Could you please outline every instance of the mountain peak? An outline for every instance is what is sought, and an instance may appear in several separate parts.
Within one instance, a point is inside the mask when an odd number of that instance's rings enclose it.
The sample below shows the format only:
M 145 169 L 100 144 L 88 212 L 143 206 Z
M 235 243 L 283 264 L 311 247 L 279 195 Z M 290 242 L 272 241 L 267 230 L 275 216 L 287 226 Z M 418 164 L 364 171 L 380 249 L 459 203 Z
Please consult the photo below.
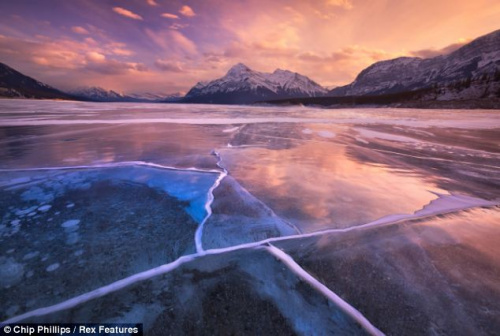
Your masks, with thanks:
M 251 72 L 252 70 L 244 64 L 242 63 L 237 63 L 237 64 L 230 68 L 228 72 L 227 71 L 227 76 L 231 76 L 243 74 L 247 72 Z
M 259 72 L 251 69 L 242 63 L 239 63 L 230 68 L 226 75 L 222 77 L 205 84 L 197 83 L 186 95 L 184 101 L 189 102 L 228 103 L 232 104 L 239 103 L 252 103 L 256 101 L 293 97 L 306 97 L 321 96 L 325 94 L 326 90 L 313 81 L 306 77 L 287 70 L 277 69 L 272 73 Z
M 273 74 L 295 74 L 294 72 L 287 70 L 285 70 L 278 68 L 274 70 Z

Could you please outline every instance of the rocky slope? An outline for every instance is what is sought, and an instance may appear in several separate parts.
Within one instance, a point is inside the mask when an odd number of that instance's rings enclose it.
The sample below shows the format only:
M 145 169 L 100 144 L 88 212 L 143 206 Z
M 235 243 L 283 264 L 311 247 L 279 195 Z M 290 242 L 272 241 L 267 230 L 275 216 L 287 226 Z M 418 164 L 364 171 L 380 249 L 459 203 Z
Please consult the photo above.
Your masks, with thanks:
M 0 97 L 7 98 L 23 98 L 46 99 L 75 99 L 73 96 L 66 94 L 50 86 L 25 75 L 2 63 L 0 63 Z
M 363 70 L 351 84 L 331 90 L 328 96 L 354 96 L 387 94 L 429 88 L 441 88 L 442 94 L 435 99 L 473 99 L 493 97 L 499 97 L 497 75 L 500 71 L 500 29 L 487 35 L 480 37 L 449 54 L 427 59 L 412 57 L 404 57 L 378 62 Z M 464 85 L 460 91 L 459 87 L 461 82 L 468 82 L 468 85 Z M 447 86 L 457 86 L 450 90 Z

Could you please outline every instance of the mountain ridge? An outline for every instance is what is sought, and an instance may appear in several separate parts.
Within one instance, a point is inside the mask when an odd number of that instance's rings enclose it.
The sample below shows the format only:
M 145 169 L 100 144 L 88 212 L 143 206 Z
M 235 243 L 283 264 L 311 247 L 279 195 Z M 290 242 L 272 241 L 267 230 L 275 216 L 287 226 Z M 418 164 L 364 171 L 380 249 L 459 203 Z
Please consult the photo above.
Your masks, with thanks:
M 214 80 L 206 82 L 199 82 L 191 88 L 181 102 L 194 103 L 199 103 L 246 104 L 265 99 L 273 99 L 295 97 L 299 96 L 308 97 L 320 96 L 326 94 L 327 90 L 307 77 L 287 70 L 277 69 L 272 73 L 267 73 L 255 71 L 251 69 L 242 63 L 238 63 L 230 68 L 224 76 Z
M 44 99 L 59 99 L 76 100 L 76 97 L 70 95 L 37 80 L 31 77 L 27 76 L 5 64 L 0 62 L 0 97 L 11 98 L 21 98 Z
M 442 55 L 431 58 L 403 57 L 377 62 L 362 70 L 353 82 L 347 85 L 335 88 L 328 93 L 329 96 L 352 96 L 388 94 L 427 88 L 437 85 L 445 85 L 460 80 L 473 80 L 483 75 L 493 76 L 500 68 L 500 29 L 493 32 L 479 37 L 447 55 Z

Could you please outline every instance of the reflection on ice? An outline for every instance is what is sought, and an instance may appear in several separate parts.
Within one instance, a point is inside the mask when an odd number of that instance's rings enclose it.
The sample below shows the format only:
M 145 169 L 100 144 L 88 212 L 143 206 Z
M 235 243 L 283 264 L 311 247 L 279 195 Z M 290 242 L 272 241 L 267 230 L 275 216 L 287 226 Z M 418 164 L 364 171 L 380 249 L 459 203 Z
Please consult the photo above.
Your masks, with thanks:
M 498 242 L 500 238 L 500 212 L 498 207 L 490 209 L 478 209 L 383 227 L 322 235 L 300 240 L 277 241 L 276 245 L 292 255 L 299 265 L 317 276 L 324 284 L 358 309 L 372 323 L 388 334 L 454 334 L 458 335 L 487 334 L 500 328 L 500 322 L 497 314 L 500 310 L 500 252 Z
M 309 232 L 327 228 L 342 228 L 369 222 L 387 215 L 397 213 L 411 213 L 437 197 L 429 191 L 441 192 L 445 191 L 425 181 L 416 174 L 398 172 L 383 166 L 365 165 L 349 158 L 346 154 L 345 146 L 327 142 L 303 142 L 290 149 L 274 150 L 263 148 L 249 148 L 229 149 L 221 152 L 223 160 L 231 175 L 238 179 L 243 186 L 269 206 L 280 216 L 300 227 L 302 231 Z
M 491 334 L 499 330 L 499 217 L 500 159 L 498 111 L 461 111 L 394 109 L 356 109 L 334 110 L 294 107 L 232 106 L 158 104 L 120 104 L 11 100 L 1 100 L 0 111 L 0 322 L 143 322 L 147 333 L 318 334 Z

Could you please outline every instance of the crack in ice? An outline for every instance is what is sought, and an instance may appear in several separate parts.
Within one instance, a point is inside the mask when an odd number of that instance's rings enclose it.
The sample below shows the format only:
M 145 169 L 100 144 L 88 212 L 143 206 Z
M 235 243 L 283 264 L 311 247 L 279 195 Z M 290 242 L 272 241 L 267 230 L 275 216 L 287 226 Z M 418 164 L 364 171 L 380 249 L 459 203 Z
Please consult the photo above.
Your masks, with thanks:
M 172 170 L 183 171 L 193 171 L 203 173 L 222 173 L 218 170 L 214 169 L 203 169 L 194 167 L 178 168 L 180 167 L 169 166 L 143 161 L 124 161 L 120 162 L 117 162 L 88 165 L 71 166 L 49 167 L 21 168 L 6 168 L 0 169 L 0 172 L 35 171 L 67 170 L 87 169 L 106 168 L 126 167 L 131 166 L 143 166 L 155 168 Z
M 207 213 L 205 217 L 199 225 L 195 233 L 195 244 L 197 253 L 202 254 L 204 251 L 202 244 L 202 239 L 203 229 L 206 222 L 210 217 L 212 213 L 212 209 L 211 206 L 214 200 L 214 196 L 213 192 L 220 184 L 222 180 L 226 177 L 228 173 L 226 169 L 221 166 L 221 158 L 218 152 L 214 150 L 213 155 L 217 157 L 218 161 L 217 162 L 217 166 L 221 168 L 223 172 L 219 172 L 219 176 L 209 190 L 207 196 L 207 200 L 205 204 L 205 209 Z
M 11 318 L 0 324 L 9 324 L 18 322 L 31 317 L 48 315 L 59 311 L 72 308 L 78 305 L 122 289 L 138 282 L 146 280 L 155 276 L 171 272 L 186 263 L 207 255 L 217 255 L 245 249 L 255 249 L 276 242 L 318 236 L 329 233 L 337 233 L 395 224 L 408 220 L 422 219 L 435 216 L 469 209 L 477 207 L 489 207 L 500 206 L 500 200 L 492 201 L 488 201 L 470 197 L 447 195 L 439 195 L 440 198 L 447 197 L 458 199 L 462 205 L 443 210 L 442 207 L 437 207 L 437 211 L 425 211 L 425 207 L 411 215 L 397 215 L 387 216 L 378 220 L 363 225 L 342 229 L 331 229 L 304 234 L 270 238 L 255 242 L 236 245 L 224 248 L 204 250 L 202 252 L 183 256 L 172 262 L 140 273 L 135 274 L 102 287 L 51 306 L 39 308 Z M 428 205 L 437 201 L 435 200 Z
M 372 324 L 356 309 L 319 281 L 306 271 L 289 255 L 271 244 L 270 244 L 264 248 L 274 256 L 284 263 L 288 268 L 290 270 L 300 278 L 320 293 L 331 301 L 336 304 L 337 307 L 354 320 L 367 332 L 372 335 L 380 336 L 384 334 Z

